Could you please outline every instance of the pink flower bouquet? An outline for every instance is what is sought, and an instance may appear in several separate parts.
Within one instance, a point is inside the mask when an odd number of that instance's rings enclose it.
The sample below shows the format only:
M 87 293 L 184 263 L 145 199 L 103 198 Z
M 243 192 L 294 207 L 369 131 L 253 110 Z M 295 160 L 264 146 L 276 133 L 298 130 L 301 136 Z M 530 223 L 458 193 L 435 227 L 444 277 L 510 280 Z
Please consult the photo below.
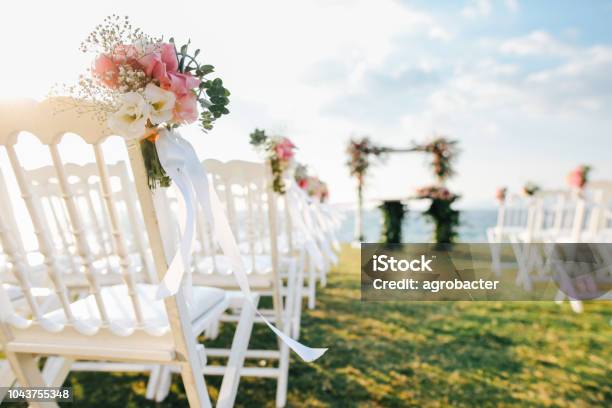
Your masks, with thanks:
M 587 165 L 580 165 L 575 169 L 570 172 L 567 176 L 567 182 L 570 187 L 581 190 L 583 189 L 588 181 L 588 176 L 591 170 L 591 167 Z
M 82 75 L 78 87 L 69 87 L 69 93 L 85 103 L 76 108 L 95 110 L 113 132 L 125 138 L 143 140 L 141 145 L 151 187 L 169 185 L 169 180 L 159 162 L 154 142 L 159 135 L 158 130 L 165 128 L 169 130 L 199 121 L 204 131 L 210 130 L 214 120 L 229 112 L 227 108 L 230 92 L 224 88 L 221 78 L 210 80 L 204 78 L 215 70 L 213 66 L 199 63 L 196 59 L 201 50 L 189 53 L 189 43 L 178 48 L 172 38 L 166 41 L 161 38 L 154 38 L 133 27 L 127 18 L 112 15 L 106 18 L 87 38 L 81 45 L 81 51 L 96 55 L 93 64 L 87 75 Z
M 285 172 L 293 163 L 296 147 L 290 139 L 282 136 L 267 136 L 264 130 L 255 129 L 250 135 L 250 144 L 262 153 L 271 165 L 273 176 L 273 188 L 275 192 L 282 194 L 285 192 L 285 183 L 283 179 Z
M 505 187 L 500 187 L 496 190 L 495 195 L 495 197 L 500 204 L 504 203 L 506 198 L 507 190 L 507 188 Z

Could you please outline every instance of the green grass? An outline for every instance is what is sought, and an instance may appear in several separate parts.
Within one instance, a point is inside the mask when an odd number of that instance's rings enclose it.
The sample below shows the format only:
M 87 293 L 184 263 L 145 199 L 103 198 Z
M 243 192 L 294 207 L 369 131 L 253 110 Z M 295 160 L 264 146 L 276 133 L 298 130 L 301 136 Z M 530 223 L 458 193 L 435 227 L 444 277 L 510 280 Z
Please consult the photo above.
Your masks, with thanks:
M 573 314 L 568 304 L 558 305 L 551 302 L 361 302 L 359 288 L 359 251 L 344 246 L 339 267 L 330 274 L 327 288 L 319 290 L 316 311 L 305 311 L 301 341 L 309 345 L 330 347 L 328 353 L 316 363 L 306 364 L 293 354 L 290 371 L 288 407 L 416 407 L 461 406 L 579 407 L 612 406 L 612 329 L 609 323 L 612 316 L 612 303 L 602 302 L 587 303 L 583 314 Z M 147 376 L 134 374 L 76 373 L 69 377 L 67 384 L 74 387 L 77 406 L 99 407 L 120 406 L 156 406 L 144 398 Z M 274 380 L 245 378 L 241 381 L 237 402 L 240 407 L 274 407 L 275 385 Z M 170 397 L 158 406 L 185 406 L 187 401 L 179 378 L 175 376 Z M 251 342 L 252 347 L 273 347 L 275 340 L 265 327 L 256 327 Z M 220 378 L 207 378 L 210 395 L 216 399 Z M 231 338 L 231 330 L 225 330 L 215 344 L 228 343 Z

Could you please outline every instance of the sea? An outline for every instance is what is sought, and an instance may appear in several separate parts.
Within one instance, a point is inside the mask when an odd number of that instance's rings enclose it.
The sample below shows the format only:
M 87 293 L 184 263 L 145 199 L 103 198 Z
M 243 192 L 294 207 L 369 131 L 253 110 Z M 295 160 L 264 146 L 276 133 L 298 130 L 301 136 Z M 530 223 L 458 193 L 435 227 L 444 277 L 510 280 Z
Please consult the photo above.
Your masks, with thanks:
M 497 217 L 497 209 L 467 209 L 460 212 L 460 225 L 458 229 L 458 242 L 479 243 L 487 242 L 486 233 L 487 228 L 495 226 Z M 421 211 L 410 210 L 405 217 L 402 226 L 402 242 L 409 243 L 425 243 L 432 242 L 432 224 L 423 216 Z M 364 242 L 379 242 L 381 233 L 382 215 L 378 208 L 364 210 L 363 219 Z M 342 242 L 352 242 L 354 238 L 354 232 L 355 214 L 353 210 L 345 209 L 341 210 L 344 217 L 338 232 L 338 239 Z

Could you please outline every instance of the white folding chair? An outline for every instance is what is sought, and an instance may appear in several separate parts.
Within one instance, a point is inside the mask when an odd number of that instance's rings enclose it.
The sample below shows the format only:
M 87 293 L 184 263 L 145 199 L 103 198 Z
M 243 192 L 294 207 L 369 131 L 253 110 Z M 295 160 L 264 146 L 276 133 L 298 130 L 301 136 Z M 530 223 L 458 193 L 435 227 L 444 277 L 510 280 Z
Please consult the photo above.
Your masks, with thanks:
M 271 173 L 265 164 L 240 161 L 221 162 L 209 159 L 203 163 L 224 206 L 231 227 L 239 245 L 248 273 L 249 281 L 254 292 L 262 296 L 272 296 L 273 310 L 260 310 L 285 334 L 296 337 L 295 327 L 300 325 L 304 254 L 299 248 L 283 254 L 279 249 L 279 240 L 282 230 L 284 212 L 278 208 L 281 200 L 271 189 Z M 228 258 L 221 254 L 207 234 L 205 214 L 199 213 L 198 250 L 194 257 L 196 264 L 193 276 L 193 285 L 212 285 L 233 290 L 238 288 L 232 273 Z M 249 349 L 245 355 L 250 359 L 267 359 L 278 360 L 278 367 L 245 367 L 241 372 L 241 376 L 268 377 L 277 378 L 276 406 L 285 406 L 288 380 L 289 350 L 285 343 L 278 341 L 279 350 L 261 350 Z M 228 352 L 222 349 L 214 350 L 208 349 L 209 355 L 223 356 Z M 222 320 L 235 322 L 236 314 L 227 314 Z
M 288 190 L 286 201 L 292 215 L 289 219 L 298 219 L 299 223 L 295 222 L 291 235 L 293 241 L 307 249 L 308 260 L 306 277 L 307 281 L 303 291 L 304 297 L 308 298 L 308 309 L 314 309 L 316 296 L 316 285 L 319 281 L 324 288 L 327 283 L 327 272 L 339 261 L 335 252 L 340 248 L 334 232 L 337 227 L 333 222 L 328 209 L 324 210 L 323 205 L 309 197 L 301 190 L 297 186 L 292 179 L 292 184 Z M 295 224 L 301 224 L 300 228 Z
M 96 162 L 80 165 L 66 162 L 64 169 L 74 200 L 82 221 L 84 233 L 89 244 L 95 262 L 104 264 L 100 269 L 99 282 L 102 287 L 121 283 L 123 279 L 120 270 L 122 260 L 112 253 L 113 243 L 113 232 L 108 214 L 103 205 L 104 196 Z M 71 239 L 70 218 L 63 203 L 62 188 L 53 166 L 44 166 L 33 170 L 25 170 L 24 175 L 29 185 L 33 204 L 39 208 L 42 214 L 41 219 L 44 229 L 49 231 L 52 244 L 62 261 L 64 283 L 73 295 L 83 297 L 89 295 L 86 276 L 79 272 L 74 260 L 78 257 L 76 243 Z M 126 163 L 122 161 L 106 165 L 109 186 L 113 197 L 117 224 L 121 226 L 121 231 L 132 275 L 137 283 L 157 283 L 157 278 L 153 263 L 152 255 L 142 232 L 144 228 L 141 212 Z M 85 362 L 81 361 L 69 365 L 70 371 L 134 371 L 152 373 L 155 381 L 159 365 L 150 364 Z M 37 267 L 35 271 L 39 274 L 45 274 L 44 268 Z
M 91 115 L 65 109 L 65 100 L 52 99 L 41 102 L 28 101 L 0 104 L 0 145 L 6 149 L 16 181 L 27 209 L 27 216 L 33 227 L 48 279 L 44 283 L 60 307 L 50 312 L 43 311 L 30 282 L 31 269 L 23 247 L 15 239 L 14 220 L 7 219 L 7 213 L 0 213 L 0 228 L 2 245 L 28 307 L 28 313 L 21 313 L 18 306 L 0 285 L 0 325 L 5 353 L 21 386 L 45 386 L 46 382 L 37 366 L 37 357 L 55 355 L 63 357 L 63 366 L 69 365 L 73 360 L 116 361 L 144 364 L 167 364 L 179 367 L 190 406 L 206 407 L 211 405 L 204 379 L 206 356 L 203 346 L 197 343 L 196 337 L 230 306 L 230 300 L 223 290 L 210 287 L 193 288 L 193 297 L 188 303 L 182 287 L 176 295 L 160 301 L 154 300 L 156 286 L 137 282 L 131 262 L 111 185 L 103 144 L 108 135 L 107 128 Z M 18 152 L 18 134 L 23 131 L 34 134 L 50 153 L 70 224 L 70 238 L 75 246 L 75 264 L 86 279 L 89 295 L 74 301 L 64 280 L 61 260 L 43 217 L 43 212 L 32 196 L 32 187 L 26 176 Z M 119 270 L 123 279 L 121 284 L 104 287 L 100 278 L 102 274 L 88 239 L 82 212 L 69 180 L 58 144 L 65 133 L 78 134 L 94 155 L 102 194 L 100 206 L 106 211 L 112 232 L 112 246 L 108 255 L 119 259 Z M 153 201 L 147 183 L 146 172 L 138 141 L 129 141 L 127 146 L 139 203 L 157 277 L 161 278 L 166 271 L 168 263 Z M 245 351 L 232 347 L 230 359 L 216 406 L 232 406 L 235 396 Z M 254 311 L 246 303 L 242 306 L 244 319 L 239 322 L 237 332 L 249 335 Z M 31 406 L 58 406 L 31 401 Z M 233 343 L 244 344 L 245 338 L 235 338 Z M 68 101 L 69 106 L 79 101 Z

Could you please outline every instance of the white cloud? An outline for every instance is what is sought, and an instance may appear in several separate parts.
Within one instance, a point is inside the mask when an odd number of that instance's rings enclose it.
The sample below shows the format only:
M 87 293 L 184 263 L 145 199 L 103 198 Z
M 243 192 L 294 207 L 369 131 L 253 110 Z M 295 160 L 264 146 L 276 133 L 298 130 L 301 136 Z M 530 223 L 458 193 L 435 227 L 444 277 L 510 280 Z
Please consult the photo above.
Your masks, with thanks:
M 575 50 L 573 47 L 557 40 L 551 35 L 545 31 L 538 30 L 532 32 L 527 35 L 507 40 L 501 44 L 500 49 L 501 53 L 512 54 L 521 56 L 536 55 L 542 55 L 567 56 L 573 54 Z
M 518 0 L 505 0 L 505 4 L 507 9 L 512 12 L 517 12 L 519 9 L 519 4 Z
M 491 14 L 492 6 L 490 0 L 470 0 L 468 4 L 462 9 L 461 14 L 466 17 L 469 18 L 487 17 Z
M 447 42 L 448 41 L 450 41 L 453 37 L 453 35 L 449 32 L 440 26 L 435 25 L 430 28 L 428 33 L 430 38 Z

